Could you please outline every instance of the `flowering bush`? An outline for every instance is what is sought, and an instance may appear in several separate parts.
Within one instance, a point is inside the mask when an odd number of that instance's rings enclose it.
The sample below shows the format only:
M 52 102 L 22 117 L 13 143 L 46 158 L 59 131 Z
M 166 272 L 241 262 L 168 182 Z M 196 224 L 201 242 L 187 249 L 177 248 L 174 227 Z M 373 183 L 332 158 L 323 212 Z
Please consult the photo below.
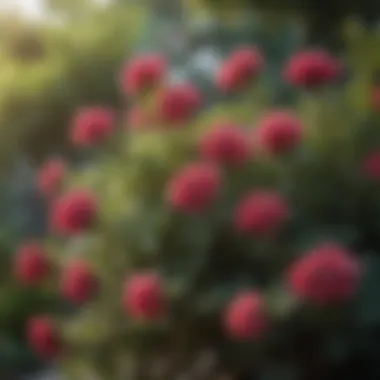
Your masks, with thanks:
M 337 88 L 342 63 L 323 52 L 304 52 L 290 58 L 284 70 L 284 78 L 299 91 L 299 99 L 292 109 L 275 108 L 268 99 L 258 99 L 262 94 L 259 73 L 266 68 L 261 53 L 246 48 L 233 53 L 222 69 L 224 81 L 217 72 L 214 78 L 222 90 L 240 91 L 243 99 L 238 103 L 211 110 L 202 110 L 202 95 L 190 84 L 171 84 L 167 83 L 164 58 L 159 56 L 137 57 L 122 70 L 120 88 L 128 99 L 130 113 L 107 113 L 97 105 L 74 115 L 71 133 L 77 149 L 99 149 L 98 162 L 75 172 L 48 162 L 39 177 L 41 191 L 49 201 L 51 235 L 46 242 L 34 242 L 22 247 L 14 262 L 17 279 L 27 287 L 46 281 L 57 289 L 62 297 L 80 308 L 76 313 L 62 316 L 35 315 L 25 329 L 32 348 L 43 358 L 60 361 L 63 369 L 83 380 L 91 372 L 104 379 L 119 379 L 132 369 L 136 378 L 155 379 L 174 378 L 191 370 L 203 351 L 214 350 L 218 367 L 206 370 L 263 373 L 279 366 L 301 371 L 307 362 L 300 352 L 316 349 L 323 360 L 332 360 L 328 349 L 331 338 L 343 339 L 348 347 L 355 344 L 345 332 L 359 329 L 360 312 L 357 302 L 368 272 L 365 262 L 368 250 L 380 250 L 376 232 L 380 202 L 378 187 L 379 160 L 373 155 L 380 143 L 377 112 L 365 126 L 357 117 L 345 95 L 345 88 Z M 314 334 L 320 339 L 306 348 L 298 339 L 306 333 Z M 257 114 L 250 105 L 260 101 L 264 106 Z M 138 125 L 128 123 L 135 119 L 138 110 Z

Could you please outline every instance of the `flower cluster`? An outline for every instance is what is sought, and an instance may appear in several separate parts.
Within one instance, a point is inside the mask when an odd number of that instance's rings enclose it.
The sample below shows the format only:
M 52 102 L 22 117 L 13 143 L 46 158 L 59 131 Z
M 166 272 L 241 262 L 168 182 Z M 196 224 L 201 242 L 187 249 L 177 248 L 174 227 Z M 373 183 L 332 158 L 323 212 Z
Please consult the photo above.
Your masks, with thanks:
M 162 189 L 161 203 L 174 215 L 190 219 L 218 215 L 218 210 L 228 201 L 231 209 L 223 215 L 223 227 L 227 226 L 235 238 L 262 243 L 274 242 L 292 223 L 297 210 L 296 200 L 286 191 L 270 184 L 251 185 L 238 192 L 231 192 L 230 175 L 255 176 L 248 169 L 266 162 L 282 162 L 297 151 L 307 139 L 305 122 L 293 109 L 270 109 L 249 127 L 228 120 L 212 122 L 197 137 L 191 160 L 173 172 Z M 136 134 L 153 130 L 162 134 L 189 129 L 192 120 L 202 106 L 202 95 L 191 83 L 168 85 L 166 81 L 167 64 L 162 56 L 150 55 L 135 57 L 121 71 L 120 88 L 132 105 L 126 117 L 129 133 Z M 298 255 L 296 251 L 281 269 L 281 278 L 276 278 L 289 295 L 300 302 L 322 306 L 345 302 L 355 295 L 361 276 L 361 268 L 357 256 L 346 247 L 335 241 L 322 241 Z M 42 195 L 49 199 L 51 233 L 62 239 L 75 237 L 99 230 L 102 205 L 95 190 L 85 188 L 62 190 L 67 174 L 66 163 L 52 159 L 42 167 L 37 180 Z M 120 285 L 120 308 L 125 315 L 127 324 L 130 320 L 152 323 L 171 314 L 171 298 L 162 266 L 134 269 L 133 266 L 126 271 L 125 282 Z M 218 312 L 219 325 L 230 340 L 257 340 L 265 336 L 275 323 L 267 303 L 266 290 L 256 286 L 245 286 L 235 292 Z M 303 51 L 291 57 L 283 71 L 283 79 L 295 88 L 312 89 L 333 85 L 342 73 L 342 64 L 324 51 Z M 215 85 L 223 92 L 239 92 L 256 85 L 256 80 L 265 69 L 265 60 L 259 49 L 244 47 L 232 52 L 215 76 Z M 59 288 L 61 296 L 78 306 L 95 299 L 102 288 L 104 280 L 90 261 L 76 259 L 60 265 Z M 115 111 L 97 106 L 79 110 L 73 119 L 70 139 L 76 147 L 99 146 L 108 142 L 115 129 Z M 46 280 L 55 270 L 55 265 L 44 246 L 37 242 L 28 242 L 21 246 L 15 257 L 14 272 L 19 282 L 28 286 L 35 286 Z M 27 332 L 31 346 L 42 356 L 51 358 L 61 353 L 65 343 L 52 316 L 33 316 L 27 327 Z M 376 151 L 363 159 L 362 172 L 371 179 L 380 179 L 380 155 Z

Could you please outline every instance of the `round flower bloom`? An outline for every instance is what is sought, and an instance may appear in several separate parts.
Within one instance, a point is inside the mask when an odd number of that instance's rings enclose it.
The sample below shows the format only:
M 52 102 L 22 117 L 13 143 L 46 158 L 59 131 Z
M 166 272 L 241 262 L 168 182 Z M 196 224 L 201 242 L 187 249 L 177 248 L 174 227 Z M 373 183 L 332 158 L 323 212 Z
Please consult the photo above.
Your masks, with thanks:
M 111 109 L 103 107 L 94 107 L 90 108 L 86 108 L 79 110 L 79 111 L 74 118 L 72 123 L 70 139 L 74 145 L 88 147 L 97 145 L 103 142 L 109 138 L 114 129 L 114 113 Z
M 122 303 L 125 310 L 131 317 L 138 319 L 144 319 L 153 320 L 161 316 L 165 312 L 166 306 L 166 302 L 163 290 L 162 282 L 159 276 L 154 273 L 146 273 L 142 274 L 135 274 L 128 279 L 125 284 Z
M 233 298 L 227 307 L 223 317 L 224 326 L 226 331 L 231 338 L 242 340 L 259 338 L 267 331 L 269 324 L 268 317 L 264 305 L 264 301 L 262 297 L 258 292 L 253 291 L 249 292 L 247 291 L 238 294 Z
M 164 124 L 172 125 L 181 124 L 187 122 L 200 107 L 202 101 L 200 92 L 193 86 L 189 84 L 177 84 L 166 89 L 159 95 L 158 102 L 158 108 L 157 110 L 158 120 Z
M 78 190 L 73 190 L 63 195 L 55 201 L 51 208 L 50 221 L 52 229 L 59 233 L 69 235 L 73 235 L 81 233 L 90 228 L 96 219 L 98 206 L 97 207 L 97 202 L 94 196 L 91 192 Z
M 300 143 L 302 136 L 302 123 L 296 116 L 289 112 L 281 110 L 277 111 L 273 111 L 269 113 L 260 120 L 258 125 L 254 132 L 255 143 L 261 148 L 267 152 L 274 155 L 288 152 L 295 148 Z
M 327 304 L 346 300 L 352 297 L 357 289 L 360 278 L 361 271 L 358 263 L 346 249 L 335 243 L 322 243 L 307 253 L 302 257 L 293 263 L 288 273 L 288 283 L 293 294 L 307 301 L 311 301 L 321 304 Z
M 243 131 L 238 127 L 232 124 L 224 123 L 225 124 L 218 125 L 210 131 L 207 132 L 203 137 L 200 142 L 199 150 L 204 159 L 218 163 L 236 166 L 242 165 L 250 159 L 251 153 L 251 144 L 244 131 Z
M 135 96 L 151 89 L 158 85 L 165 75 L 167 70 L 167 65 L 165 60 L 161 55 L 155 54 L 144 54 L 136 57 L 129 61 L 126 66 L 122 69 L 120 81 L 121 81 L 121 87 L 124 93 L 130 96 Z
M 61 353 L 62 347 L 62 343 L 59 334 L 55 325 L 54 321 L 48 316 L 41 315 L 30 318 L 27 323 L 26 332 L 28 341 L 30 346 L 36 354 L 40 356 L 45 359 L 52 359 L 56 357 Z
M 262 71 L 264 64 L 264 60 L 258 49 L 250 47 L 242 47 L 233 52 L 222 65 L 219 71 L 217 72 L 216 81 L 217 87 L 226 92 L 232 92 L 241 90 L 252 82 Z
M 305 50 L 307 51 L 302 51 L 292 56 L 285 67 L 283 75 L 286 82 L 297 87 L 314 88 L 332 83 L 340 77 L 343 71 L 342 65 L 340 61 L 333 57 L 328 52 L 321 50 Z
M 63 270 L 60 284 L 61 290 L 61 294 L 67 299 L 77 304 L 82 304 L 89 300 L 97 289 L 98 281 L 88 263 L 77 260 L 69 263 Z
M 215 201 L 220 187 L 221 180 L 220 172 L 214 165 L 201 163 L 192 163 L 182 169 L 169 183 L 166 190 L 166 196 L 172 207 L 186 213 L 196 213 L 204 211 L 207 208 Z
M 61 187 L 64 177 L 66 173 L 66 164 L 62 160 L 58 159 L 48 161 L 41 167 L 37 176 L 37 186 L 40 193 L 46 197 L 50 197 L 57 194 Z
M 16 278 L 21 284 L 28 285 L 33 285 L 41 283 L 47 276 L 50 272 L 51 268 L 51 264 L 43 247 L 36 242 L 32 241 L 28 241 L 19 247 L 14 260 L 14 274 Z
M 364 160 L 362 161 L 361 170 L 365 177 L 369 179 L 377 181 L 380 180 L 380 149 L 370 153 L 370 154 L 364 157 Z
M 241 200 L 238 204 L 235 211 L 235 228 L 240 232 L 247 233 L 259 236 L 266 236 L 277 232 L 288 218 L 289 216 L 289 209 L 287 203 L 280 194 L 272 191 L 260 190 L 256 190 Z

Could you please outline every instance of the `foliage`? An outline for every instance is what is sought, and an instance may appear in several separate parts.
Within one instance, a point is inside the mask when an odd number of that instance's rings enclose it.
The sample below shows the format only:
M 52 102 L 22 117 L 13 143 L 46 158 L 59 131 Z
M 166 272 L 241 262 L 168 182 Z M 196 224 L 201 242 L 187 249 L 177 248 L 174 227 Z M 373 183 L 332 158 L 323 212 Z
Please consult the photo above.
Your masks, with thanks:
M 9 270 L 11 267 L 13 253 L 17 243 L 20 238 L 20 229 L 15 225 L 10 226 L 11 221 L 8 212 L 4 214 L 8 216 L 8 229 L 2 222 L 2 232 L 0 242 L 0 260 L 1 266 L 0 279 L 0 358 L 0 372 L 4 377 L 11 373 L 21 373 L 36 366 L 39 362 L 35 355 L 29 348 L 25 340 L 24 331 L 24 327 L 27 319 L 35 313 L 48 312 L 52 310 L 57 298 L 55 294 L 43 289 L 33 289 L 22 287 L 14 280 L 12 274 Z M 2 204 L 5 199 L 2 195 Z M 2 213 L 5 211 L 3 206 Z
M 34 185 L 28 182 L 28 172 L 19 169 L 19 152 L 37 162 L 53 152 L 69 150 L 65 137 L 69 119 L 74 109 L 83 104 L 101 102 L 116 106 L 118 89 L 114 80 L 114 70 L 122 63 L 139 27 L 143 14 L 139 7 L 122 6 L 99 10 L 87 8 L 86 17 L 80 23 L 68 21 L 63 25 L 44 23 L 36 25 L 14 17 L 5 16 L 0 23 L 0 63 L 1 67 L 0 82 L 0 125 L 2 136 L 0 140 L 1 164 L 14 169 L 19 176 L 1 183 L 1 254 L 0 258 L 2 271 L 0 289 L 0 377 L 8 377 L 12 373 L 24 371 L 40 363 L 25 343 L 24 330 L 25 321 L 31 314 L 49 311 L 56 307 L 57 297 L 48 290 L 40 288 L 28 289 L 16 282 L 9 271 L 16 245 L 21 238 L 35 233 L 40 234 L 44 223 L 44 208 L 40 198 L 35 193 Z M 98 29 L 99 19 L 104 27 Z M 16 164 L 9 165 L 16 157 Z M 14 186 L 13 179 L 20 182 Z M 123 36 L 115 40 L 114 35 Z
M 124 5 L 96 9 L 87 8 L 86 17 L 75 21 L 68 20 L 64 24 L 48 23 L 29 25 L 24 21 L 4 22 L 0 45 L 0 62 L 1 66 L 0 85 L 1 96 L 0 109 L 0 123 L 2 132 L 1 147 L 2 160 L 5 164 L 21 151 L 25 152 L 37 162 L 53 152 L 64 151 L 68 148 L 65 138 L 68 121 L 74 109 L 88 103 L 107 103 L 113 106 L 117 104 L 117 89 L 113 72 L 124 60 L 129 48 L 133 42 L 143 16 L 143 11 L 138 6 Z M 29 50 L 35 45 L 34 52 Z
M 188 113 L 189 107 L 194 111 L 197 104 L 192 87 L 182 87 L 172 97 L 163 78 L 155 78 L 160 72 L 143 62 L 122 80 L 135 80 L 142 92 L 131 98 L 148 119 L 140 124 L 124 121 L 112 128 L 101 122 L 82 127 L 89 145 L 100 152 L 91 165 L 68 174 L 50 211 L 52 233 L 45 246 L 61 273 L 57 280 L 62 295 L 84 306 L 77 314 L 53 320 L 65 350 L 62 366 L 71 376 L 81 378 L 92 372 L 105 379 L 121 378 L 134 367 L 136 378 L 173 379 L 192 368 L 198 356 L 208 349 L 215 350 L 220 370 L 240 374 L 249 373 L 278 379 L 310 377 L 314 373 L 313 360 L 317 360 L 323 370 L 338 367 L 360 344 L 359 336 L 375 322 L 379 322 L 376 281 L 380 243 L 377 232 L 380 201 L 377 189 L 379 178 L 379 161 L 368 155 L 379 150 L 379 112 L 354 108 L 350 96 L 351 83 L 367 69 L 359 65 L 352 68 L 352 78 L 345 83 L 309 88 L 301 75 L 298 83 L 292 83 L 297 96 L 290 110 L 299 118 L 302 128 L 302 140 L 293 119 L 277 113 L 264 83 L 257 81 L 244 90 L 239 89 L 238 100 L 203 110 L 195 119 Z M 306 274 L 301 273 L 301 285 L 322 287 L 325 295 L 332 291 L 334 302 L 318 303 L 320 288 L 299 299 L 287 282 L 287 275 L 309 249 L 332 241 L 321 275 L 309 283 Z M 230 148 L 214 148 L 216 137 L 200 149 L 205 135 L 221 122 L 235 123 L 244 138 Z M 256 300 L 235 317 L 225 315 L 240 293 L 248 289 L 257 290 L 265 306 Z M 286 201 L 286 207 L 280 201 L 260 192 L 259 202 L 236 214 L 237 207 L 248 192 L 263 189 L 274 192 Z M 56 354 L 57 340 L 31 334 L 31 344 L 45 354 Z M 358 267 L 362 267 L 357 298 L 339 299 L 339 278 L 354 291 Z M 271 137 L 272 130 L 259 135 L 268 112 L 281 122 L 280 135 Z M 181 172 L 188 163 L 205 159 L 217 160 L 218 172 L 213 165 Z M 231 150 L 244 159 L 243 164 L 231 167 L 217 159 L 232 155 Z M 335 271 L 328 265 L 338 265 L 346 249 L 355 253 Z M 241 149 L 247 141 L 254 146 L 253 156 L 241 155 Z M 192 182 L 193 173 L 202 174 L 198 189 Z M 98 287 L 89 286 L 88 275 L 96 277 Z M 230 74 L 242 63 L 232 59 Z M 77 271 L 67 269 L 79 259 L 81 263 Z M 153 273 L 163 282 L 158 282 L 145 274 Z M 146 80 L 154 80 L 153 89 L 147 88 Z M 104 146 L 99 146 L 99 136 L 105 137 Z M 261 205 L 269 205 L 270 211 L 261 211 Z M 310 336 L 307 348 L 301 339 Z M 268 228 L 277 230 L 266 235 Z M 325 270 L 332 276 L 324 278 Z M 268 332 L 263 326 L 270 323 Z
M 334 44 L 340 40 L 341 27 L 347 17 L 354 16 L 367 26 L 376 26 L 380 18 L 380 8 L 377 2 L 373 0 L 362 1 L 360 4 L 353 0 L 349 1 L 335 0 L 326 5 L 320 1 L 312 0 L 303 1 L 295 0 L 278 1 L 278 0 L 265 1 L 255 0 L 242 0 L 238 1 L 222 0 L 192 0 L 188 3 L 193 7 L 207 7 L 211 8 L 213 12 L 222 13 L 227 13 L 238 8 L 247 8 L 268 12 L 275 17 L 285 13 L 301 16 L 306 20 L 306 25 L 308 32 L 308 42 L 329 45 Z

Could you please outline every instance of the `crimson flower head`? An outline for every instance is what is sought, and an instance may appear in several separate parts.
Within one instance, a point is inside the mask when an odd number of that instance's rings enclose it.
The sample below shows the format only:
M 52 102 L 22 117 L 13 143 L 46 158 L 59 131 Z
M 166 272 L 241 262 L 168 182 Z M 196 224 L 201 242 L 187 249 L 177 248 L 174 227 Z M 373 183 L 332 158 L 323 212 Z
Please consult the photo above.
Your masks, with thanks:
M 202 98 L 200 93 L 197 88 L 189 84 L 177 84 L 167 88 L 159 95 L 157 109 L 157 115 L 160 122 L 169 125 L 176 125 L 186 123 L 200 107 L 202 102 Z
M 277 111 L 273 111 L 264 116 L 259 122 L 254 132 L 255 143 L 266 152 L 275 155 L 286 153 L 294 149 L 300 142 L 302 138 L 302 133 L 303 129 L 301 121 L 294 115 L 287 111 L 279 110 Z
M 45 250 L 41 245 L 34 241 L 29 241 L 22 244 L 18 249 L 15 255 L 14 264 L 14 274 L 16 278 L 21 284 L 28 285 L 33 285 L 38 284 L 44 280 L 50 272 L 51 268 L 51 264 Z
M 327 242 L 319 245 L 308 252 L 302 257 L 293 263 L 288 272 L 288 283 L 293 294 L 307 301 L 315 302 L 321 304 L 330 304 L 335 302 L 344 301 L 352 297 L 358 286 L 361 274 L 361 270 L 359 264 L 349 251 L 334 242 Z
M 155 273 L 145 273 L 141 274 L 134 274 L 125 283 L 122 302 L 125 310 L 127 314 L 136 319 L 141 319 L 154 320 L 165 313 L 166 305 L 165 295 L 164 294 L 162 281 L 159 275 Z
M 277 232 L 289 217 L 289 211 L 288 204 L 281 195 L 273 191 L 261 190 L 257 190 L 242 199 L 238 204 L 235 210 L 235 229 L 240 232 L 246 233 L 258 236 L 266 236 Z
M 222 123 L 206 133 L 200 141 L 199 150 L 204 159 L 210 161 L 217 163 L 235 166 L 239 166 L 249 161 L 252 151 L 250 142 L 245 132 L 239 127 L 229 123 Z
M 221 183 L 221 176 L 217 167 L 211 164 L 199 163 L 192 163 L 185 167 L 169 181 L 166 191 L 166 197 L 172 207 L 182 212 L 191 214 L 201 212 L 208 208 L 216 199 Z
M 343 68 L 341 62 L 332 56 L 328 52 L 321 50 L 305 50 L 307 51 L 302 51 L 292 56 L 286 65 L 283 74 L 284 80 L 291 85 L 310 89 L 330 84 L 337 80 L 343 74 Z
M 372 152 L 366 156 L 364 158 L 361 165 L 361 170 L 364 176 L 371 180 L 378 181 L 380 180 L 380 149 L 377 150 Z
M 264 60 L 258 49 L 250 47 L 243 47 L 234 51 L 226 60 L 222 65 L 218 72 L 217 71 L 216 82 L 218 88 L 225 92 L 231 92 L 240 91 L 252 82 L 262 71 L 264 64 Z
M 92 192 L 81 190 L 73 190 L 58 198 L 54 203 L 50 211 L 50 224 L 52 229 L 59 233 L 66 235 L 74 235 L 79 234 L 91 228 L 97 217 L 98 206 L 96 199 Z
M 240 340 L 257 339 L 261 337 L 267 330 L 269 326 L 269 320 L 265 308 L 264 301 L 260 293 L 253 291 L 246 291 L 237 294 L 230 302 L 223 316 L 223 321 L 224 327 L 227 333 L 231 338 Z
M 35 316 L 29 319 L 27 323 L 26 330 L 27 339 L 30 346 L 37 355 L 44 359 L 54 359 L 61 353 L 62 349 L 62 342 L 55 324 L 51 317 L 43 315 Z
M 49 198 L 57 194 L 61 187 L 64 177 L 66 173 L 66 166 L 65 162 L 59 159 L 53 159 L 46 162 L 40 169 L 37 176 L 37 186 L 40 193 L 45 196 Z
M 158 85 L 165 75 L 167 70 L 167 64 L 165 60 L 161 55 L 155 54 L 146 54 L 144 55 L 137 56 L 131 59 L 122 70 L 120 79 L 123 92 L 127 95 L 134 96 L 138 95 L 153 88 Z
M 93 107 L 91 108 L 85 108 L 78 111 L 74 118 L 72 123 L 70 139 L 74 145 L 79 146 L 87 147 L 99 145 L 108 139 L 114 130 L 114 111 L 108 108 L 102 107 Z
M 98 281 L 91 268 L 87 262 L 78 260 L 76 260 L 69 263 L 63 270 L 60 283 L 61 293 L 65 298 L 76 304 L 82 304 L 89 300 L 97 289 Z

